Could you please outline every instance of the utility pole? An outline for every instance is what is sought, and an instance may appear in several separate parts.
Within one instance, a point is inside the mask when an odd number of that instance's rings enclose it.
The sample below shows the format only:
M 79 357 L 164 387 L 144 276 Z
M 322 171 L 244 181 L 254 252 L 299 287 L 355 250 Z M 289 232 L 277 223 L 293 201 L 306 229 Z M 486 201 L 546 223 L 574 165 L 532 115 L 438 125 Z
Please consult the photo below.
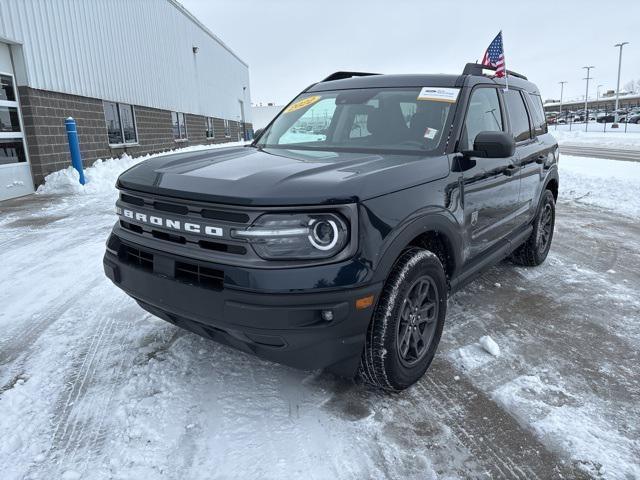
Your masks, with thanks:
M 588 111 L 588 94 L 589 88 L 590 72 L 591 69 L 596 68 L 593 66 L 585 66 L 582 68 L 587 70 L 587 75 L 585 79 L 586 81 L 585 105 L 585 131 L 588 131 L 588 122 L 589 118 Z
M 559 114 L 558 119 L 562 118 L 563 97 L 563 95 L 564 84 L 569 83 L 566 81 L 560 81 L 559 83 L 561 86 L 560 105 L 560 110 Z M 557 120 L 556 123 L 557 125 Z
M 621 71 L 622 51 L 623 47 L 630 42 L 621 42 L 613 46 L 615 47 L 619 47 L 619 60 L 617 81 L 616 96 L 614 118 L 614 123 L 611 128 L 618 128 L 618 118 L 619 99 L 620 81 Z

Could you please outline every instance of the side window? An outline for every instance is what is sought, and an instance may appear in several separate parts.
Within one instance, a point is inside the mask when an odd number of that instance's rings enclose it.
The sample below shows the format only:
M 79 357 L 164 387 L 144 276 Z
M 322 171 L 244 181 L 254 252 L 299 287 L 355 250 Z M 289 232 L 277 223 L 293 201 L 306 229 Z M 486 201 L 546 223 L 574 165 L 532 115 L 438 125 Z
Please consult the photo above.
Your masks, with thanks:
M 372 134 L 368 131 L 367 127 L 368 113 L 356 113 L 354 116 L 354 120 L 349 133 L 349 138 L 358 138 L 367 137 Z
M 498 95 L 497 89 L 493 88 L 478 88 L 473 91 L 471 96 L 465 122 L 463 138 L 460 145 L 461 150 L 472 150 L 475 138 L 478 133 L 485 131 L 503 131 L 503 122 Z
M 528 93 L 530 104 L 532 107 L 531 111 L 533 127 L 535 136 L 540 135 L 547 133 L 548 130 L 543 106 L 542 101 L 540 95 L 536 94 L 532 94 Z
M 504 93 L 506 105 L 510 120 L 513 135 L 516 142 L 524 141 L 531 137 L 529 119 L 522 95 L 518 90 L 512 90 L 510 89 Z

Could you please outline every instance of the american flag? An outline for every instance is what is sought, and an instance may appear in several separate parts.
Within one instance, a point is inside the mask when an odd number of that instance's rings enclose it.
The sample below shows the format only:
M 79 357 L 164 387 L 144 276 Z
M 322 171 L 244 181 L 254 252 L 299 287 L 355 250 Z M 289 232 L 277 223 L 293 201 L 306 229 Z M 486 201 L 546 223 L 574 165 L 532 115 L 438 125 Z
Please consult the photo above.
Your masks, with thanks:
M 490 44 L 485 53 L 481 64 L 484 65 L 496 68 L 495 77 L 504 77 L 506 73 L 504 53 L 503 45 L 502 32 L 500 31 Z

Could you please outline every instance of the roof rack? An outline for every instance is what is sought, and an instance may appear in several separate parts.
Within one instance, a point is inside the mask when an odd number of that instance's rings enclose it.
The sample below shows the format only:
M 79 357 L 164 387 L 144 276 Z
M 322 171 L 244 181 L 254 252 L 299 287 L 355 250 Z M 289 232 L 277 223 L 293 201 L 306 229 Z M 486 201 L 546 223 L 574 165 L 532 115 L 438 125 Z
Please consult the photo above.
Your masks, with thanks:
M 355 77 L 368 76 L 379 75 L 378 73 L 358 72 L 337 71 L 333 73 L 322 80 L 320 83 L 325 82 L 344 79 Z
M 495 71 L 498 69 L 495 67 L 489 66 L 476 63 L 467 63 L 464 68 L 463 75 L 483 75 L 483 70 L 490 70 Z M 528 80 L 526 76 L 510 70 L 506 70 L 507 74 L 514 77 L 520 78 L 524 80 Z

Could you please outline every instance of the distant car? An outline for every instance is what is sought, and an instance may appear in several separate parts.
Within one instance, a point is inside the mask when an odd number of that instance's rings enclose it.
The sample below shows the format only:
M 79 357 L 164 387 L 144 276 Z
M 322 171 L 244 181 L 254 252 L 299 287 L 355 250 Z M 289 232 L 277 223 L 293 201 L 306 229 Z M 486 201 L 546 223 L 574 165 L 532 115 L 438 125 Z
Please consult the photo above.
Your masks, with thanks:
M 602 114 L 597 117 L 597 122 L 600 123 L 613 123 L 615 120 L 615 114 Z
M 640 124 L 640 113 L 638 113 L 628 116 L 627 121 L 627 123 L 638 124 Z

